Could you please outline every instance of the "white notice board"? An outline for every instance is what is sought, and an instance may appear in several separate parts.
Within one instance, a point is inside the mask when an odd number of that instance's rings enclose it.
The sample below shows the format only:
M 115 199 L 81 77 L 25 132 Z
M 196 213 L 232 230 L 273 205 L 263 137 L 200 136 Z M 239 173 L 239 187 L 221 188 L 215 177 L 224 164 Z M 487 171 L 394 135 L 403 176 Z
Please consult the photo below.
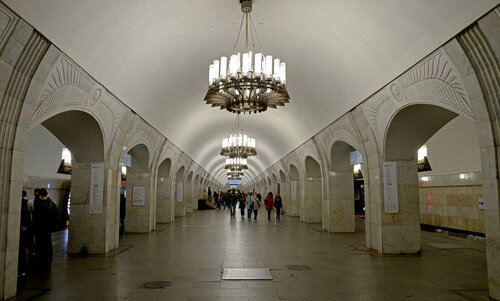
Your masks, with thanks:
M 145 186 L 134 186 L 133 189 L 132 206 L 145 206 Z
M 292 201 L 296 201 L 297 199 L 297 181 L 291 181 L 291 199 Z
M 383 162 L 383 171 L 384 193 L 384 205 L 385 213 L 399 213 L 398 200 L 398 193 L 397 170 L 397 166 L 396 162 Z
M 355 151 L 350 153 L 350 165 L 362 164 L 362 156 L 360 152 L 359 151 Z
M 177 182 L 176 189 L 177 202 L 182 202 L 183 200 L 183 182 Z
M 104 175 L 104 166 L 103 162 L 98 164 L 91 164 L 90 190 L 89 211 L 90 214 L 102 214 L 103 206 L 103 197 Z

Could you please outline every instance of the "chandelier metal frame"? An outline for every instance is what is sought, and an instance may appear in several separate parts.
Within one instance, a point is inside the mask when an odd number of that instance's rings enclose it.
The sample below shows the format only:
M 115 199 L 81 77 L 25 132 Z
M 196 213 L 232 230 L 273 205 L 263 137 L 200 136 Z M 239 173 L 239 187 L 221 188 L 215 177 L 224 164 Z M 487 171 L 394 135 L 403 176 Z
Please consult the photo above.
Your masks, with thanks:
M 252 0 L 240 0 L 242 13 L 244 13 L 234 50 L 239 39 L 243 22 L 246 19 L 246 48 L 243 56 L 239 53 L 230 57 L 229 66 L 226 57 L 221 57 L 221 61 L 215 60 L 214 64 L 210 65 L 209 82 L 209 88 L 205 96 L 204 100 L 213 107 L 219 107 L 233 113 L 258 113 L 266 111 L 269 108 L 276 108 L 284 105 L 289 102 L 290 97 L 286 88 L 286 64 L 278 59 L 273 60 L 272 56 L 265 56 L 261 53 L 255 53 L 255 64 L 252 64 L 252 53 L 248 47 L 248 40 L 249 20 L 252 27 L 252 39 L 254 29 L 256 34 L 255 26 L 250 15 L 252 8 Z

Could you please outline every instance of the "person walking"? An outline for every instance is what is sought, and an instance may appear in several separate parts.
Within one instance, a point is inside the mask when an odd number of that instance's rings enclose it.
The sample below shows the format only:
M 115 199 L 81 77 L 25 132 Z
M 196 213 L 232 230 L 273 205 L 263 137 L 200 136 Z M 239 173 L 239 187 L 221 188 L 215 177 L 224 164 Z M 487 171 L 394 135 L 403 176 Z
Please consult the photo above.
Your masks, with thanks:
M 239 206 L 242 219 L 243 218 L 245 217 L 245 213 L 246 201 L 245 194 L 243 193 L 242 192 L 239 196 Z
M 252 195 L 251 193 L 247 193 L 246 195 L 246 199 L 247 217 L 250 222 L 252 213 L 253 205 Z
M 259 198 L 258 198 L 256 193 L 253 193 L 252 198 L 252 204 L 254 215 L 254 220 L 258 219 L 257 218 L 258 211 L 261 205 Z
M 238 200 L 237 196 L 234 192 L 232 193 L 231 194 L 229 198 L 230 200 L 230 205 L 231 217 L 234 218 L 235 218 L 235 213 L 236 207 Z
M 274 201 L 274 206 L 276 209 L 276 220 L 280 220 L 281 213 L 281 209 L 283 206 L 282 199 L 280 195 L 280 193 L 277 193 L 275 198 Z
M 267 197 L 265 198 L 264 203 L 266 205 L 266 209 L 268 212 L 268 220 L 270 220 L 271 214 L 271 212 L 273 208 L 273 197 L 272 192 L 269 192 Z
M 19 240 L 18 272 L 18 276 L 25 276 L 27 269 L 27 254 L 30 254 L 33 247 L 33 243 L 32 220 L 30 211 L 28 207 L 28 196 L 27 192 L 23 190 L 22 192 L 21 207 L 20 235 Z
M 45 188 L 41 188 L 39 194 L 39 200 L 34 204 L 33 219 L 33 225 L 35 241 L 35 251 L 37 262 L 37 267 L 40 272 L 50 272 L 51 268 L 53 252 L 52 246 L 51 233 L 57 230 L 58 224 L 58 210 L 56 204 L 48 197 L 48 193 Z
M 227 204 L 227 197 L 228 199 L 227 193 L 225 193 L 221 192 L 221 198 L 223 209 L 223 211 L 225 211 Z

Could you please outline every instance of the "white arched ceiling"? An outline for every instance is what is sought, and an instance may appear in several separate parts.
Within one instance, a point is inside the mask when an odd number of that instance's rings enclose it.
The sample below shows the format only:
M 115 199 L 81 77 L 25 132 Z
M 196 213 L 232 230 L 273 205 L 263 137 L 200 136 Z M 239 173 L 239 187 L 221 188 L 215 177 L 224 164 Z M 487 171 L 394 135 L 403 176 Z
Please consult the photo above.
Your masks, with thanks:
M 221 139 L 232 133 L 235 115 L 207 106 L 203 100 L 207 87 L 208 65 L 222 55 L 229 56 L 238 30 L 241 16 L 239 0 L 153 0 L 143 1 L 121 0 L 43 0 L 31 1 L 3 0 L 14 10 L 153 126 L 214 176 L 223 167 L 218 160 Z M 248 160 L 257 175 L 437 48 L 496 5 L 498 0 L 473 1 L 469 0 L 352 0 L 308 0 L 254 0 L 253 17 L 264 52 L 280 58 L 287 63 L 287 85 L 292 100 L 286 106 L 257 115 L 243 116 L 245 132 L 256 139 L 259 155 Z

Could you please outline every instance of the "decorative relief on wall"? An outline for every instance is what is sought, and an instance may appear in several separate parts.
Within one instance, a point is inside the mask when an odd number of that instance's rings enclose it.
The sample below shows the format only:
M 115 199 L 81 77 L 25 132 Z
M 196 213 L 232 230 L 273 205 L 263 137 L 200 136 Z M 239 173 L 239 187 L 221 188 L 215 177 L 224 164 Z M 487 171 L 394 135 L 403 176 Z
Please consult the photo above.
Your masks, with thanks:
M 307 156 L 309 156 L 315 159 L 318 163 L 321 162 L 320 157 L 316 148 L 316 146 L 312 140 L 313 139 L 309 139 L 308 141 L 295 150 L 295 152 L 298 157 L 300 162 L 302 162 L 302 165 L 305 164 L 305 160 Z
M 47 111 L 57 107 L 65 106 L 73 104 L 79 104 L 86 105 L 90 99 L 90 94 L 95 84 L 93 80 L 82 70 L 75 64 L 63 56 L 54 66 L 52 71 L 43 86 L 39 100 L 37 102 L 37 108 L 43 103 L 50 102 L 50 105 L 46 105 L 45 110 L 38 113 L 41 115 Z M 77 87 L 80 91 L 73 89 Z
M 97 104 L 101 97 L 103 93 L 102 88 L 100 85 L 95 86 L 92 93 L 92 97 L 90 103 L 91 106 L 95 106 Z
M 92 113 L 100 125 L 103 132 L 105 146 L 107 151 L 110 147 L 111 141 L 121 119 L 124 115 L 127 109 L 123 104 L 109 94 L 102 86 L 98 84 L 78 66 L 66 57 L 62 56 L 54 65 L 43 85 L 39 96 L 36 103 L 35 111 L 33 115 L 33 125 L 37 125 L 45 119 L 52 116 L 56 113 L 62 112 L 73 109 L 84 109 Z
M 163 147 L 163 149 L 160 155 L 160 160 L 159 158 L 158 165 L 160 165 L 165 159 L 169 158 L 173 164 L 178 161 L 177 160 L 177 159 L 181 153 L 181 151 L 173 144 L 168 140 L 167 140 Z M 173 173 L 173 167 L 170 172 Z
M 326 154 L 328 149 L 329 149 L 329 144 L 330 146 L 333 140 L 331 133 L 334 131 L 331 131 L 331 125 L 320 132 L 314 137 L 315 139 L 316 144 L 320 147 L 322 152 Z
M 405 106 L 412 104 L 425 104 L 434 103 L 439 106 L 447 107 L 451 110 L 464 114 L 472 118 L 473 116 L 469 99 L 465 91 L 463 83 L 458 71 L 446 53 L 443 49 L 439 49 L 400 77 L 386 86 L 385 88 L 362 104 L 361 105 L 362 110 L 368 121 L 375 135 L 379 148 L 383 149 L 383 137 L 392 117 L 400 109 Z
M 377 119 L 378 113 L 380 108 L 383 103 L 390 99 L 390 96 L 385 93 L 384 91 L 378 93 L 365 102 L 362 106 L 362 110 L 371 126 L 375 134 L 377 135 L 378 131 Z
M 18 19 L 9 9 L 0 4 L 0 51 L 1 53 L 12 31 L 15 27 L 17 23 Z
M 463 83 L 457 70 L 444 50 L 440 49 L 401 77 L 398 81 L 401 83 L 400 96 L 403 100 L 407 97 L 409 101 L 416 100 L 438 101 L 450 105 L 473 118 L 470 102 L 466 94 Z
M 153 162 L 157 157 L 157 151 L 159 153 L 163 138 L 164 137 L 160 134 L 138 116 L 136 115 L 130 130 L 129 131 L 129 137 L 127 145 L 127 151 L 139 144 L 144 144 L 148 148 L 149 154 L 149 164 L 150 168 Z
M 330 150 L 334 142 L 338 140 L 341 140 L 351 145 L 355 148 L 359 150 L 362 144 L 360 137 L 356 133 L 352 123 L 352 121 L 349 115 L 345 115 L 340 119 L 335 122 L 331 127 L 333 130 L 333 138 L 331 142 L 326 150 L 325 154 L 329 157 Z
M 127 109 L 119 100 L 112 96 L 104 90 L 104 94 L 100 97 L 101 101 L 100 103 L 107 108 L 112 115 L 112 129 L 113 127 L 112 133 L 114 134 L 117 128 L 119 123 L 127 110 Z

